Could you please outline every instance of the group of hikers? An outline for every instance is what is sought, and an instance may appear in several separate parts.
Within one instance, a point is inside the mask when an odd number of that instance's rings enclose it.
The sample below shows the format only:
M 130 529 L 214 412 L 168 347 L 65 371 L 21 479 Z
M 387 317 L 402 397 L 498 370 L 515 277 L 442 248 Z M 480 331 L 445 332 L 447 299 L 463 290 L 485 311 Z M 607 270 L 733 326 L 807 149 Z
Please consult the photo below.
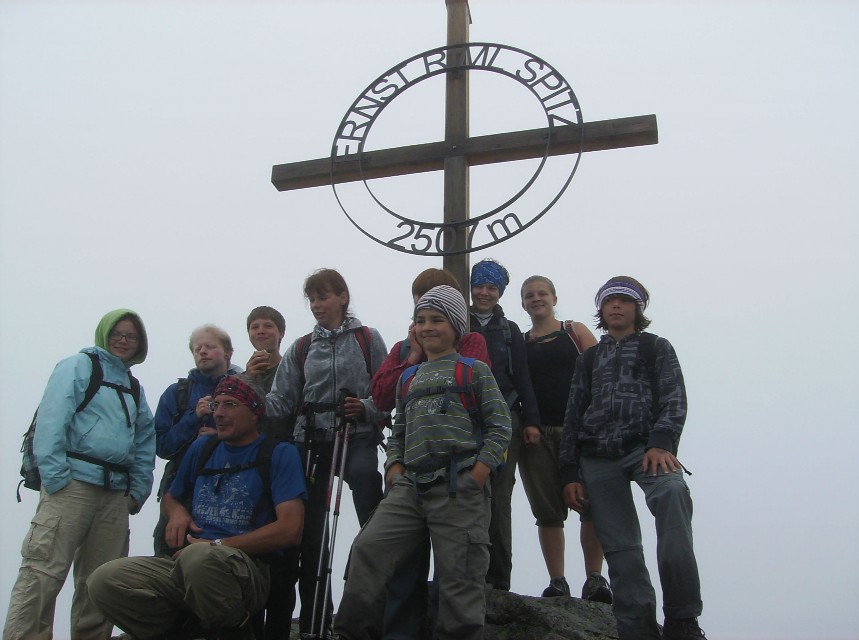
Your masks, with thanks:
M 115 624 L 133 638 L 288 639 L 294 610 L 300 599 L 299 627 L 302 638 L 475 639 L 483 638 L 487 589 L 510 590 L 512 567 L 512 493 L 517 469 L 532 512 L 549 581 L 541 597 L 567 597 L 564 524 L 570 509 L 578 513 L 585 575 L 581 598 L 611 605 L 620 639 L 687 640 L 706 638 L 697 623 L 702 606 L 691 528 L 692 502 L 676 452 L 687 412 L 681 368 L 670 342 L 647 332 L 648 290 L 631 276 L 612 277 L 595 296 L 597 339 L 583 323 L 556 318 L 557 295 L 551 279 L 535 274 L 521 284 L 520 301 L 533 326 L 523 334 L 498 304 L 511 280 L 505 267 L 490 258 L 475 264 L 470 277 L 471 306 L 451 272 L 427 268 L 412 283 L 414 314 L 405 336 L 388 351 L 380 333 L 351 314 L 349 288 L 339 271 L 321 268 L 305 280 L 303 290 L 314 319 L 312 331 L 281 352 L 286 319 L 273 307 L 256 307 L 247 318 L 248 337 L 255 350 L 243 370 L 234 364 L 231 337 L 214 324 L 199 326 L 189 337 L 195 368 L 161 394 L 154 417 L 130 367 L 145 360 L 149 344 L 141 317 L 127 308 L 108 312 L 97 325 L 94 345 L 58 363 L 33 420 L 32 458 L 41 480 L 39 504 L 27 536 L 3 631 L 3 640 L 51 638 L 56 597 L 74 565 L 71 635 L 74 640 L 108 639 Z M 343 482 L 349 485 L 360 529 L 350 548 L 342 597 L 335 612 L 331 594 L 332 562 Z M 156 455 L 168 461 L 156 493 L 161 507 L 152 556 L 129 558 L 129 515 L 138 512 L 152 491 Z M 664 621 L 657 624 L 655 592 L 649 578 L 630 484 L 640 485 L 655 521 Z M 605 558 L 610 581 L 601 575 Z

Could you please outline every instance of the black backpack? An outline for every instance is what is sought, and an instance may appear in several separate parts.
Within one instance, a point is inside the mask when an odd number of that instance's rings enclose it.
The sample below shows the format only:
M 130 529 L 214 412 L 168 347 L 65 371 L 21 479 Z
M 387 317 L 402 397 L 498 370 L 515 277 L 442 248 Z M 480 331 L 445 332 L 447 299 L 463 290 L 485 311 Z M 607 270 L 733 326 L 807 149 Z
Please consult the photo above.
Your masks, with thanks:
M 181 457 L 190 444 L 190 442 L 182 446 L 175 456 L 167 461 L 164 472 L 157 491 L 156 499 L 160 502 L 176 475 L 181 461 Z M 176 412 L 172 421 L 172 425 L 176 425 L 188 409 L 189 399 L 191 391 L 191 382 L 188 377 L 178 379 L 176 393 Z
M 89 382 L 82 401 L 76 408 L 75 413 L 79 413 L 85 409 L 102 386 L 116 390 L 125 413 L 128 427 L 133 427 L 124 394 L 129 393 L 135 401 L 135 405 L 139 407 L 140 393 L 140 385 L 138 380 L 128 371 L 129 387 L 124 386 L 104 381 L 103 370 L 97 354 L 88 352 L 85 354 L 90 358 L 92 369 Z M 22 478 L 17 487 L 16 493 L 17 501 L 21 502 L 20 489 L 22 484 L 25 488 L 37 491 L 41 490 L 41 478 L 33 450 L 33 445 L 38 407 L 28 429 L 24 434 L 21 448 L 22 458 L 22 464 L 20 474 Z M 126 489 L 126 495 L 131 484 L 128 479 L 129 469 L 122 465 L 105 461 L 80 453 L 68 451 L 66 456 L 102 466 L 104 470 L 105 486 L 109 488 L 110 471 L 125 473 L 127 482 Z

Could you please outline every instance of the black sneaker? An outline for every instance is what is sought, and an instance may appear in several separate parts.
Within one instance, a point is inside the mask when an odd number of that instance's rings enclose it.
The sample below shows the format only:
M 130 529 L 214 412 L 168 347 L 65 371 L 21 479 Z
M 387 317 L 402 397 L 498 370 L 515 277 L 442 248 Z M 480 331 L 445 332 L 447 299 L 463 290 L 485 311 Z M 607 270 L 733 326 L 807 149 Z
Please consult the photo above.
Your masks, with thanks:
M 560 578 L 552 578 L 549 585 L 542 593 L 542 597 L 570 597 L 570 589 L 566 579 L 562 577 Z
M 599 573 L 593 571 L 588 577 L 582 589 L 582 599 L 597 602 L 608 604 L 612 604 L 612 591 L 606 579 Z
M 666 618 L 663 629 L 663 636 L 664 640 L 707 640 L 703 631 L 699 626 L 696 618 L 678 619 L 674 619 Z

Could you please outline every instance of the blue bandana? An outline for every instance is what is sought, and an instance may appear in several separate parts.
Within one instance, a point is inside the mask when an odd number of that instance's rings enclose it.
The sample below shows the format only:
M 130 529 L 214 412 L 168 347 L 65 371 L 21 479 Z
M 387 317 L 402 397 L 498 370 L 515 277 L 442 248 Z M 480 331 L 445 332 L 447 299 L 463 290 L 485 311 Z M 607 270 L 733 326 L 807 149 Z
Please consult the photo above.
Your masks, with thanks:
M 474 287 L 489 283 L 495 285 L 499 291 L 499 297 L 502 296 L 506 287 L 509 282 L 509 277 L 505 268 L 501 265 L 493 260 L 486 259 L 479 262 L 472 267 L 470 286 Z

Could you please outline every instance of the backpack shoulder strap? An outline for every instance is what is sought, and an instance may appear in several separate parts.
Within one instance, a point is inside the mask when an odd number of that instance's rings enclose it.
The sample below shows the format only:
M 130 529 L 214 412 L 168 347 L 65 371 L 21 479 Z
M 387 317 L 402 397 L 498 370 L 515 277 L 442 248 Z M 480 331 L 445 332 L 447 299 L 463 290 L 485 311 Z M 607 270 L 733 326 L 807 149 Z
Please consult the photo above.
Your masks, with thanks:
M 103 381 L 103 370 L 98 355 L 91 352 L 85 352 L 91 362 L 92 369 L 88 386 L 85 392 L 83 399 L 76 409 L 76 413 L 83 411 L 97 393 Z
M 474 359 L 460 356 L 455 367 L 455 375 L 456 385 L 464 390 L 460 394 L 462 404 L 468 412 L 474 425 L 480 430 L 483 426 L 480 404 L 474 391 L 473 376 Z
M 190 378 L 179 378 L 177 381 L 176 396 L 176 412 L 173 418 L 173 423 L 174 425 L 178 423 L 188 408 L 191 386 Z
M 264 482 L 270 485 L 271 475 L 271 466 L 274 450 L 281 442 L 280 440 L 266 436 L 260 444 L 257 455 L 257 465 Z
M 513 362 L 512 345 L 513 343 L 509 320 L 503 315 L 500 320 L 507 353 L 507 363 L 508 375 L 513 379 Z
M 399 356 L 398 362 L 403 362 L 409 357 L 411 349 L 411 345 L 407 336 L 401 343 L 399 352 Z
M 302 387 L 306 381 L 304 374 L 304 369 L 312 340 L 312 333 L 308 333 L 299 338 L 296 344 L 296 354 Z
M 445 395 L 459 393 L 460 401 L 468 412 L 473 424 L 480 430 L 483 425 L 479 402 L 474 391 L 473 376 L 474 359 L 460 356 L 457 361 L 454 368 L 455 386 L 440 386 L 417 390 L 412 396 L 410 389 L 410 384 L 421 364 L 410 366 L 401 374 L 401 395 L 404 405 L 413 397 L 421 397 L 427 395 Z M 446 411 L 447 398 L 441 412 Z
M 461 403 L 466 408 L 473 423 L 478 429 L 482 428 L 482 417 L 480 413 L 481 407 L 474 391 L 473 376 L 474 359 L 460 356 L 455 365 L 454 371 L 455 385 L 451 386 L 439 386 L 418 390 L 412 395 L 410 391 L 410 384 L 421 364 L 410 366 L 401 374 L 401 395 L 404 405 L 414 397 L 421 397 L 427 395 L 452 394 L 459 393 Z M 446 400 L 442 412 L 446 411 L 446 403 L 450 400 Z
M 372 372 L 371 349 L 372 336 L 369 327 L 363 325 L 353 332 L 362 352 L 364 358 L 367 371 L 369 377 L 372 378 L 373 374 Z
M 638 349 L 638 360 L 645 370 L 645 374 L 648 378 L 650 383 L 652 392 L 651 405 L 651 415 L 655 418 L 658 414 L 660 402 L 659 393 L 658 381 L 656 369 L 656 344 L 659 336 L 651 333 L 643 332 L 640 335 Z
M 138 379 L 134 376 L 133 376 L 129 370 L 128 374 L 132 398 L 134 399 L 135 405 L 139 407 L 140 403 L 141 387 Z
M 584 350 L 580 339 L 578 335 L 576 334 L 573 320 L 565 320 L 563 323 L 564 330 L 568 335 L 573 342 L 575 346 L 579 353 L 582 353 Z
M 216 436 L 212 435 L 205 441 L 198 458 L 194 476 L 195 478 L 204 473 L 205 466 L 215 450 L 220 441 Z
M 404 405 L 408 398 L 409 390 L 411 382 L 421 364 L 417 364 L 409 367 L 401 373 L 401 396 L 404 400 Z
M 505 344 L 509 346 L 512 345 L 512 336 L 509 321 L 505 316 L 500 317 L 500 323 L 502 330 L 505 342 Z
M 581 355 L 583 362 L 583 378 L 585 382 L 588 393 L 591 394 L 591 383 L 596 362 L 597 349 L 598 345 L 593 345 L 593 346 L 584 351 Z
M 280 441 L 266 436 L 260 445 L 257 455 L 257 470 L 262 480 L 263 486 L 263 495 L 258 505 L 257 509 L 263 506 L 268 507 L 275 518 L 276 516 L 272 490 L 271 473 L 273 453 Z
M 655 368 L 656 356 L 656 343 L 658 339 L 658 336 L 652 333 L 642 332 L 639 339 L 639 354 L 645 365 L 649 368 Z

